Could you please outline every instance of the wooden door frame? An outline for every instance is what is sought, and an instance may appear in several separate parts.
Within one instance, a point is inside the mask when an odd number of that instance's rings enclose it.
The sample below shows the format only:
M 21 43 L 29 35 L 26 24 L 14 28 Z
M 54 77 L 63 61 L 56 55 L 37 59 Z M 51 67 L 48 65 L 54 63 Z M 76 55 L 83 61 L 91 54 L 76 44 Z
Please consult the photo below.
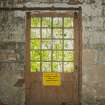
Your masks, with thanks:
M 78 91 L 79 93 L 78 94 L 79 98 L 78 96 L 79 100 L 78 100 L 80 104 L 81 105 L 82 90 L 82 10 L 81 10 L 77 13 L 75 13 L 75 17 L 74 17 L 76 22 L 74 23 L 76 23 L 75 26 L 75 32 L 76 30 L 75 34 L 79 36 L 76 36 L 76 40 L 74 41 L 77 41 L 78 45 L 74 46 L 78 48 L 75 49 L 77 49 L 76 53 L 78 54 L 77 62 L 75 66 L 77 69 L 78 67 Z
M 78 83 L 77 82 L 78 86 L 78 93 L 79 91 L 78 96 L 79 100 L 78 100 L 81 105 L 81 97 L 82 81 L 82 10 L 80 9 L 78 10 L 76 10 L 76 12 L 70 10 L 69 12 L 68 10 L 66 16 L 68 13 L 70 17 L 70 13 L 72 15 L 73 12 L 74 16 L 74 23 L 76 23 L 74 27 L 75 33 L 75 35 L 79 35 L 75 37 L 76 39 L 75 38 L 76 43 L 77 43 L 79 44 L 74 47 L 78 47 L 77 48 L 76 52 L 78 55 L 77 61 L 75 67 L 78 68 L 78 75 L 77 73 L 78 77 L 77 75 Z M 26 25 L 25 30 L 25 78 L 24 76 L 25 80 L 25 84 L 28 84 L 26 85 L 25 86 L 25 99 L 28 100 L 29 100 L 30 96 L 29 97 L 29 93 L 30 83 L 29 85 L 30 81 L 29 76 L 31 74 L 30 70 L 30 66 L 29 63 L 30 59 L 29 55 L 30 57 L 29 51 L 30 47 L 28 43 L 30 40 L 30 35 L 29 37 L 30 31 L 30 24 L 31 26 L 30 19 L 31 15 L 37 15 L 33 12 L 26 12 L 26 23 L 25 27 Z M 24 104 L 28 105 L 28 102 L 26 101 L 27 103 Z M 43 10 L 42 13 L 44 12 Z M 38 14 L 40 15 L 39 12 Z M 50 13 L 50 10 L 49 11 Z

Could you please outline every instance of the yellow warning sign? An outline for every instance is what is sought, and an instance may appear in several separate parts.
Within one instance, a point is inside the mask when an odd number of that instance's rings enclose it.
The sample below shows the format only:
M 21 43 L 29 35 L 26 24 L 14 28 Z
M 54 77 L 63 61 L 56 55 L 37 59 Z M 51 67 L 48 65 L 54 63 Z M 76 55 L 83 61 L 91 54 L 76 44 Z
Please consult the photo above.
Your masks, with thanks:
M 43 85 L 46 86 L 60 86 L 61 84 L 61 77 L 60 73 L 43 73 Z

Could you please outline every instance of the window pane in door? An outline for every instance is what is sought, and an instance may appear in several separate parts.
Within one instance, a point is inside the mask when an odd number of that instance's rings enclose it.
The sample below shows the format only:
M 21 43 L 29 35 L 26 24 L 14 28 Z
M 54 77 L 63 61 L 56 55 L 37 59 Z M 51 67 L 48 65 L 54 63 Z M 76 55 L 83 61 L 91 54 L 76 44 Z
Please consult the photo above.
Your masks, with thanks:
M 42 62 L 42 72 L 51 72 L 51 62 Z
M 58 50 L 63 48 L 62 44 L 62 40 L 53 40 L 53 49 L 58 49 Z
M 42 20 L 42 27 L 46 27 L 51 28 L 52 27 L 52 23 L 51 20 L 52 22 L 51 17 L 43 17 Z
M 42 49 L 51 49 L 52 44 L 52 40 L 44 40 L 43 38 L 42 43 Z
M 74 37 L 74 30 L 72 29 L 64 29 L 64 38 L 69 38 L 73 39 Z
M 51 38 L 51 29 L 47 28 L 43 28 L 45 29 L 42 29 L 42 38 Z
M 30 38 L 30 55 L 31 67 L 31 71 L 38 72 L 36 71 L 49 72 L 70 72 L 74 71 L 74 35 L 73 22 L 73 18 L 69 17 L 61 17 L 63 16 L 56 17 L 50 16 L 52 17 L 32 17 L 31 20 Z
M 53 51 L 53 60 L 56 61 L 62 61 L 62 51 Z
M 74 61 L 74 52 L 72 51 L 64 51 L 64 61 Z
M 31 38 L 40 38 L 40 28 L 31 28 Z
M 60 17 L 54 17 L 53 20 L 53 27 L 62 27 L 62 18 Z
M 62 38 L 62 29 L 58 28 L 54 29 L 53 30 L 53 38 Z
M 42 51 L 42 61 L 51 61 L 51 51 Z
M 31 43 L 30 48 L 33 49 L 40 49 L 40 40 L 38 39 L 34 39 L 36 40 L 31 40 Z
M 39 72 L 40 70 L 40 62 L 31 62 L 31 72 Z
M 31 27 L 40 27 L 41 25 L 41 21 L 40 17 L 32 17 L 31 20 Z
M 71 51 L 74 47 L 73 40 L 64 40 L 64 49 L 71 49 Z
M 73 18 L 68 17 L 64 17 L 64 27 L 73 27 Z
M 53 62 L 53 66 L 52 71 L 55 72 L 62 72 L 62 62 Z
M 31 61 L 40 61 L 40 51 L 31 51 L 30 56 L 31 54 Z
M 74 63 L 72 62 L 64 62 L 64 72 L 73 72 L 74 70 Z

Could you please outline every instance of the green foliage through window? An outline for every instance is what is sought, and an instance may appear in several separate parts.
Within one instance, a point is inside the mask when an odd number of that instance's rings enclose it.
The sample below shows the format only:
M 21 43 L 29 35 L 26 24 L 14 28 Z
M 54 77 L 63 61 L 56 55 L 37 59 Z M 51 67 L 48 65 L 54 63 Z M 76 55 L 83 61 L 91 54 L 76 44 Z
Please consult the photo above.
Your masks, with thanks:
M 39 60 L 40 62 L 40 51 L 31 51 L 30 56 L 31 54 L 31 60 L 34 61 L 38 61 Z
M 62 72 L 62 62 L 53 62 L 53 67 L 52 71 L 55 72 Z
M 46 27 L 51 28 L 52 26 L 52 19 L 48 17 L 43 17 L 42 20 L 42 27 Z
M 64 62 L 64 72 L 73 72 L 74 70 L 74 63 L 72 62 Z
M 40 40 L 31 40 L 31 49 L 40 49 Z
M 73 18 L 65 17 L 64 20 L 64 27 L 73 27 Z
M 31 72 L 39 72 L 40 70 L 40 62 L 31 62 Z
M 72 51 L 64 51 L 64 61 L 74 61 L 74 52 Z
M 42 61 L 51 61 L 51 51 L 42 51 Z
M 63 55 L 62 57 L 63 52 L 61 51 L 53 51 L 53 60 L 56 61 L 62 61 Z
M 32 17 L 31 20 L 30 41 L 30 60 L 31 72 L 41 72 L 39 71 L 46 72 L 73 72 L 74 70 L 74 35 L 73 22 L 73 18 L 67 17 Z
M 53 27 L 62 27 L 62 18 L 58 17 L 54 17 L 53 20 Z
M 31 27 L 40 27 L 41 23 L 41 19 L 38 17 L 32 17 L 31 20 Z
M 31 38 L 40 38 L 40 28 L 32 28 L 31 31 Z
M 51 38 L 51 29 L 47 28 L 43 29 L 42 30 L 42 38 Z

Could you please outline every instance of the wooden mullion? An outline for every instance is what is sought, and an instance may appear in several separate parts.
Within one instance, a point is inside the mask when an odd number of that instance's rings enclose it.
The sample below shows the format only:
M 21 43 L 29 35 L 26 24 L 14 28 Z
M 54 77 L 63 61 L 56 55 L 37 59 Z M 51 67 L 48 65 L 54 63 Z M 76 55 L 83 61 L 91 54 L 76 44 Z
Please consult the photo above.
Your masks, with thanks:
M 72 62 L 74 61 L 69 61 L 63 60 L 65 61 L 58 60 L 60 61 L 54 60 L 52 62 Z M 30 60 L 30 62 L 42 62 L 39 60 L 35 60 L 37 61 L 33 60 Z M 50 62 L 52 61 L 50 60 L 46 61 L 48 60 L 43 60 L 43 62 Z M 12 62 L 12 61 L 11 60 L 11 62 Z
M 62 29 L 62 27 L 53 27 L 53 29 Z M 65 27 L 65 29 L 74 29 L 74 27 Z M 52 27 L 42 27 L 44 29 L 48 29 L 46 28 L 50 29 Z M 29 27 L 33 29 L 35 28 L 38 29 L 41 27 Z M 62 16 L 62 18 L 63 18 L 63 17 Z
M 53 17 L 51 17 L 51 27 L 52 25 L 51 30 L 51 37 L 52 45 L 51 48 L 52 46 L 51 52 L 52 50 L 51 55 L 51 73 L 53 70 Z
M 64 59 L 64 17 L 62 17 L 62 39 L 63 37 L 62 44 L 63 49 L 62 54 L 62 72 L 64 72 L 64 61 L 63 63 Z
M 40 17 L 41 21 L 40 19 L 40 27 L 41 25 L 40 30 L 40 40 L 41 38 L 40 43 L 40 70 L 42 73 L 42 17 Z
M 41 38 L 43 40 L 52 40 L 50 39 L 57 40 L 74 40 L 74 38 Z M 31 38 L 31 40 L 40 40 L 40 38 L 35 38 Z M 41 29 L 42 29 L 42 28 L 41 27 Z M 62 36 L 63 36 L 63 35 L 62 34 Z
M 64 49 L 64 51 L 74 51 L 76 49 Z M 63 49 L 53 49 L 54 52 L 55 51 L 63 51 Z M 51 51 L 52 49 L 42 49 L 42 51 Z M 39 51 L 41 49 L 31 49 L 31 51 Z

